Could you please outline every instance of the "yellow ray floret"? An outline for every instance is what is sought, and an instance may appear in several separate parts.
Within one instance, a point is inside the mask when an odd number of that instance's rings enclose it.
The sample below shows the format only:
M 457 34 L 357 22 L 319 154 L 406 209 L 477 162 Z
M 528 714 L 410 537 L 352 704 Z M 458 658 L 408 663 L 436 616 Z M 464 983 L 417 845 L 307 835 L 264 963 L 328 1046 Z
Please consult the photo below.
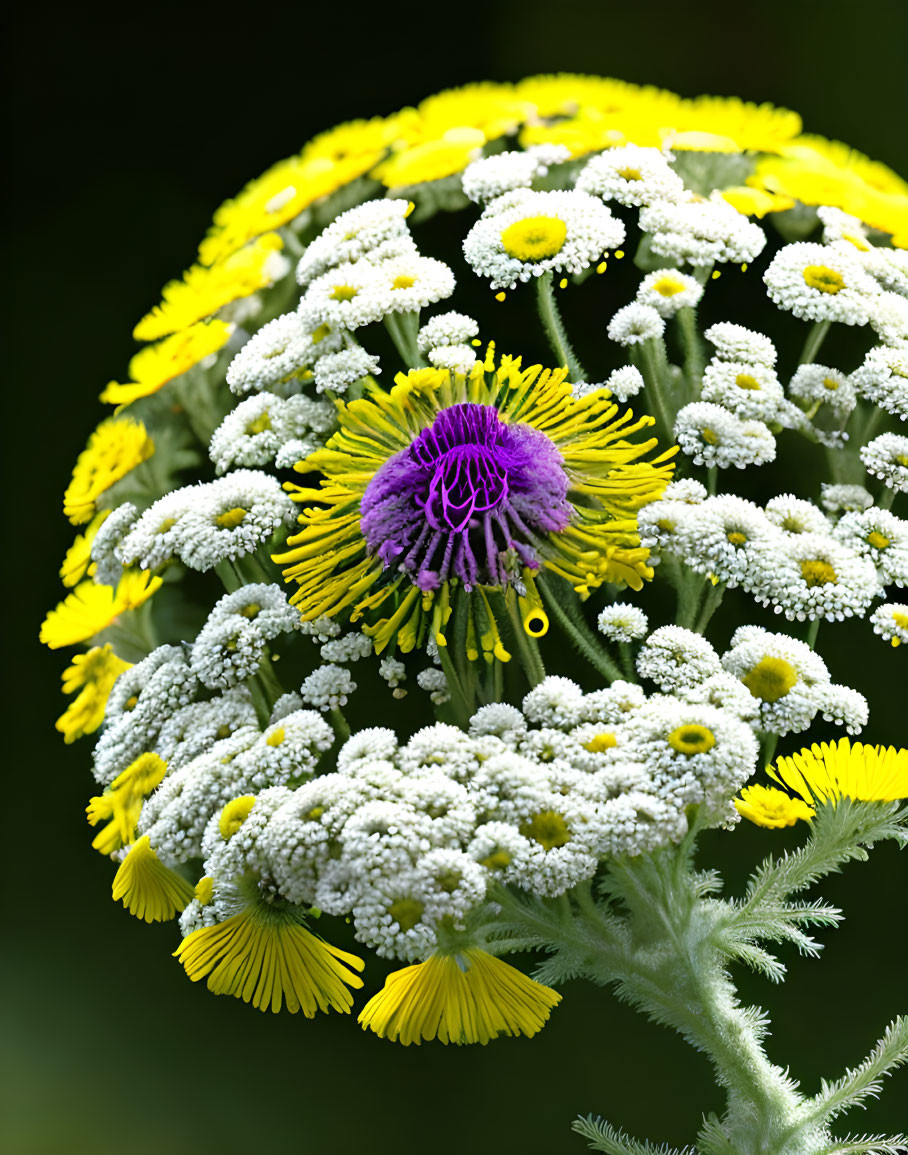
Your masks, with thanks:
M 835 802 L 842 797 L 862 801 L 893 801 L 908 798 L 908 749 L 867 745 L 852 742 L 846 737 L 835 743 L 814 744 L 789 757 L 779 757 L 775 767 L 767 768 L 770 776 L 782 785 L 792 790 L 811 806 L 817 801 Z
M 286 260 L 279 255 L 284 243 L 277 233 L 271 232 L 260 237 L 255 241 L 210 267 L 196 265 L 187 270 L 181 279 L 169 282 L 162 291 L 162 301 L 137 323 L 132 334 L 137 340 L 152 341 L 187 328 L 194 323 L 211 316 L 224 306 L 270 285 L 287 267 Z
M 54 649 L 90 640 L 103 630 L 115 623 L 120 614 L 141 605 L 156 592 L 162 583 L 162 578 L 152 576 L 150 571 L 126 571 L 116 587 L 97 584 L 90 580 L 81 583 L 54 609 L 47 614 L 40 631 L 40 641 Z
M 91 545 L 98 530 L 110 511 L 102 509 L 92 520 L 83 534 L 78 534 L 67 551 L 60 569 L 60 576 L 64 586 L 71 589 L 87 576 L 93 576 L 97 566 L 91 561 Z
M 64 694 L 79 693 L 54 725 L 63 735 L 68 745 L 83 736 L 95 732 L 103 721 L 108 697 L 114 683 L 120 674 L 131 667 L 131 663 L 123 661 L 114 652 L 109 643 L 74 656 L 71 664 L 62 676 Z
M 233 331 L 234 325 L 216 319 L 209 322 L 198 323 L 138 352 L 131 360 L 129 366 L 130 379 L 127 383 L 110 382 L 99 397 L 101 401 L 117 405 L 126 405 L 139 398 L 151 395 L 225 345 Z
M 306 929 L 301 913 L 292 908 L 279 909 L 262 905 L 244 910 L 214 926 L 198 929 L 185 938 L 174 955 L 180 960 L 192 982 L 207 977 L 207 986 L 214 994 L 224 994 L 239 998 L 260 1010 L 278 1012 L 284 1004 L 290 1013 L 301 1011 L 309 1019 L 318 1011 L 350 1012 L 353 1001 L 351 990 L 362 986 L 362 980 L 353 972 L 364 969 L 362 960 L 329 944 Z
M 108 418 L 99 425 L 91 435 L 85 448 L 79 456 L 73 470 L 72 478 L 64 496 L 64 512 L 73 525 L 80 525 L 90 521 L 95 516 L 98 501 L 109 488 L 154 453 L 154 443 L 143 423 L 128 419 Z
M 125 908 L 136 917 L 148 922 L 167 921 L 183 910 L 194 896 L 194 887 L 187 880 L 160 862 L 147 837 L 143 836 L 133 845 L 120 865 L 112 886 L 112 894 L 115 901 L 122 901 Z
M 756 824 L 771 829 L 778 829 L 793 825 L 800 820 L 810 820 L 815 813 L 812 807 L 799 798 L 792 798 L 784 791 L 758 784 L 754 784 L 743 789 L 740 798 L 734 798 L 734 804 L 739 814 Z
M 160 784 L 166 774 L 167 764 L 155 753 L 147 752 L 142 754 L 114 779 L 109 788 L 102 795 L 91 798 L 86 811 L 89 823 L 93 826 L 104 820 L 108 821 L 92 842 L 92 847 L 104 854 L 109 854 L 133 842 L 144 799 Z
M 358 1019 L 363 1028 L 404 1045 L 437 1039 L 444 1044 L 487 1043 L 500 1035 L 533 1037 L 544 1025 L 553 1008 L 562 999 L 559 993 L 531 979 L 515 968 L 479 949 L 468 949 L 456 955 L 435 954 L 423 963 L 407 967 L 388 976 L 384 988 L 365 1006 Z

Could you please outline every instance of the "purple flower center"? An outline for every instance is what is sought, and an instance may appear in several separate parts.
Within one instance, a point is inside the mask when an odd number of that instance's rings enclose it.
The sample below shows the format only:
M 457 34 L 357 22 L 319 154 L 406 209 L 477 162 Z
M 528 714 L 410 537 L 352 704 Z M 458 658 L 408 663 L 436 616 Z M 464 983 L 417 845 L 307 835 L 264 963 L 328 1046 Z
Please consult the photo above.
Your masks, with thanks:
M 528 425 L 505 425 L 494 406 L 464 403 L 443 410 L 409 447 L 388 460 L 372 478 L 363 497 L 361 523 L 369 551 L 379 557 L 386 567 L 394 566 L 408 573 L 421 589 L 432 589 L 455 576 L 469 589 L 477 584 L 504 585 L 518 575 L 521 567 L 539 568 L 536 546 L 545 534 L 563 529 L 571 519 L 571 505 L 567 500 L 568 480 L 560 453 L 546 435 Z

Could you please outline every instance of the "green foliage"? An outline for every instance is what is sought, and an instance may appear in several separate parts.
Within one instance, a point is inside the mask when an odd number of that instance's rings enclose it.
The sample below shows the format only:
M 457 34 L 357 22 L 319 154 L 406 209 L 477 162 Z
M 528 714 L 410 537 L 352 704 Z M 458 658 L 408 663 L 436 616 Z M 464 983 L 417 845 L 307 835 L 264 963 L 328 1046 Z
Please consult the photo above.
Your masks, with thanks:
M 573 1130 L 588 1140 L 588 1146 L 591 1150 L 603 1152 L 607 1155 L 696 1155 L 695 1149 L 691 1147 L 680 1149 L 663 1145 L 656 1147 L 646 1141 L 635 1140 L 622 1131 L 616 1129 L 600 1118 L 591 1116 L 576 1119 L 572 1125 Z

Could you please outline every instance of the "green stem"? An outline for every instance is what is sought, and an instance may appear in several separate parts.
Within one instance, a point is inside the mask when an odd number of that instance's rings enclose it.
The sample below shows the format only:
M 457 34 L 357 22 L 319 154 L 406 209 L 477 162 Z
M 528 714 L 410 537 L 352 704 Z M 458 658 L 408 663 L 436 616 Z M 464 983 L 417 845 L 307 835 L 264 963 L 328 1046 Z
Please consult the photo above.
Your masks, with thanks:
M 339 707 L 332 707 L 329 712 L 329 716 L 330 722 L 337 738 L 341 743 L 345 742 L 351 737 L 351 729 L 343 713 Z
M 239 575 L 230 561 L 225 560 L 218 563 L 215 567 L 215 572 L 229 594 L 236 591 L 246 584 L 241 575 Z
M 531 688 L 539 684 L 547 676 L 536 640 L 527 634 L 523 626 L 516 600 L 508 603 L 508 611 L 514 637 L 515 645 L 519 654 L 523 669 Z
M 889 487 L 884 487 L 877 502 L 878 507 L 882 509 L 889 510 L 892 506 L 897 495 L 897 491 Z
M 673 416 L 668 407 L 663 388 L 663 368 L 666 364 L 664 345 L 661 338 L 652 338 L 632 347 L 632 360 L 643 376 L 646 390 L 646 397 L 656 421 L 656 431 L 662 440 L 670 443 L 673 439 Z
M 714 585 L 708 585 L 707 592 L 695 624 L 693 628 L 695 633 L 704 634 L 711 619 L 721 604 L 726 588 L 725 583 L 718 582 Z
M 686 307 L 679 310 L 676 317 L 685 359 L 684 368 L 691 397 L 699 395 L 699 387 L 704 370 L 705 360 L 702 340 L 697 327 L 696 310 L 690 307 Z
M 382 320 L 403 362 L 410 368 L 419 368 L 423 363 L 416 344 L 415 335 L 408 332 L 408 328 L 412 328 L 412 324 L 406 318 L 419 315 L 411 314 L 399 315 L 392 313 L 387 313 Z
M 451 696 L 450 704 L 458 725 L 466 728 L 474 711 L 450 653 L 448 646 L 438 646 L 439 659 L 448 684 L 448 688 Z
M 716 496 L 718 485 L 718 467 L 714 465 L 708 468 L 707 473 L 707 491 L 709 496 Z
M 550 589 L 545 579 L 541 578 L 537 583 L 547 610 L 570 640 L 578 651 L 609 683 L 623 678 L 622 671 L 617 665 L 604 651 L 601 640 L 596 637 L 582 619 L 575 619 L 567 612 L 554 591 Z
M 632 649 L 630 643 L 624 642 L 618 642 L 618 648 L 621 665 L 626 681 L 633 683 L 637 681 L 636 672 Z
M 780 735 L 771 733 L 764 732 L 761 739 L 761 745 L 760 749 L 761 757 L 761 763 L 764 768 L 768 767 L 772 762 Z
M 807 631 L 806 640 L 811 649 L 815 649 L 817 636 L 820 626 L 821 619 L 818 618 L 811 621 Z
M 549 340 L 552 349 L 559 364 L 567 367 L 571 381 L 585 381 L 585 373 L 567 337 L 563 322 L 554 296 L 552 272 L 548 272 L 537 278 L 537 304 L 540 318 Z
M 814 322 L 806 338 L 799 361 L 800 365 L 813 362 L 823 343 L 832 323 L 828 320 Z

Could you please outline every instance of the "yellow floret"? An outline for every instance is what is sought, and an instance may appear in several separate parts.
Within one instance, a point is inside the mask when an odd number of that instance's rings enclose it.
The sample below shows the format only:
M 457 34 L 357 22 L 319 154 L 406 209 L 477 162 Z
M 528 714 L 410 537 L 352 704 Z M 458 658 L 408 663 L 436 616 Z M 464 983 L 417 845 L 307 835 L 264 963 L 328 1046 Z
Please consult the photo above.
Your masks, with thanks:
M 233 331 L 234 326 L 217 319 L 208 322 L 200 322 L 167 338 L 156 344 L 145 347 L 132 358 L 129 365 L 130 380 L 126 383 L 110 382 L 99 397 L 101 401 L 122 406 L 158 391 L 166 384 L 223 347 Z
M 98 501 L 111 486 L 154 453 L 154 442 L 149 436 L 143 423 L 127 419 L 109 418 L 101 423 L 91 435 L 86 447 L 79 456 L 73 470 L 72 479 L 64 495 L 64 512 L 74 526 L 89 522 L 96 513 Z
M 799 798 L 792 798 L 783 791 L 771 787 L 755 784 L 742 789 L 740 798 L 734 798 L 734 804 L 739 814 L 756 824 L 771 829 L 778 829 L 793 825 L 800 820 L 811 820 L 815 814 L 813 808 Z
M 109 820 L 107 825 L 101 830 L 92 842 L 92 847 L 104 854 L 110 854 L 134 841 L 144 798 L 163 780 L 167 768 L 165 762 L 155 753 L 147 752 L 142 754 L 114 779 L 110 786 L 102 795 L 93 797 L 86 808 L 89 824 L 95 827 L 100 821 Z
M 62 733 L 67 744 L 96 731 L 103 721 L 108 697 L 114 683 L 120 674 L 131 667 L 131 663 L 123 661 L 114 652 L 109 643 L 73 657 L 72 662 L 62 676 L 63 692 L 68 695 L 80 691 L 55 724 L 56 729 Z
M 40 641 L 53 649 L 75 644 L 92 639 L 104 629 L 112 625 L 123 612 L 137 608 L 155 593 L 162 583 L 161 577 L 152 577 L 150 571 L 126 571 L 116 587 L 97 584 L 89 580 L 80 584 L 54 609 L 47 614 L 40 631 Z
M 148 922 L 167 921 L 183 910 L 194 896 L 194 887 L 183 877 L 161 863 L 150 843 L 148 836 L 144 836 L 134 844 L 121 864 L 113 881 L 112 894 L 115 901 L 122 901 L 125 908 L 136 917 Z
M 96 567 L 91 558 L 91 545 L 98 530 L 110 511 L 102 510 L 92 520 L 83 534 L 78 534 L 67 551 L 60 569 L 60 576 L 64 586 L 71 589 L 86 577 L 94 574 Z

